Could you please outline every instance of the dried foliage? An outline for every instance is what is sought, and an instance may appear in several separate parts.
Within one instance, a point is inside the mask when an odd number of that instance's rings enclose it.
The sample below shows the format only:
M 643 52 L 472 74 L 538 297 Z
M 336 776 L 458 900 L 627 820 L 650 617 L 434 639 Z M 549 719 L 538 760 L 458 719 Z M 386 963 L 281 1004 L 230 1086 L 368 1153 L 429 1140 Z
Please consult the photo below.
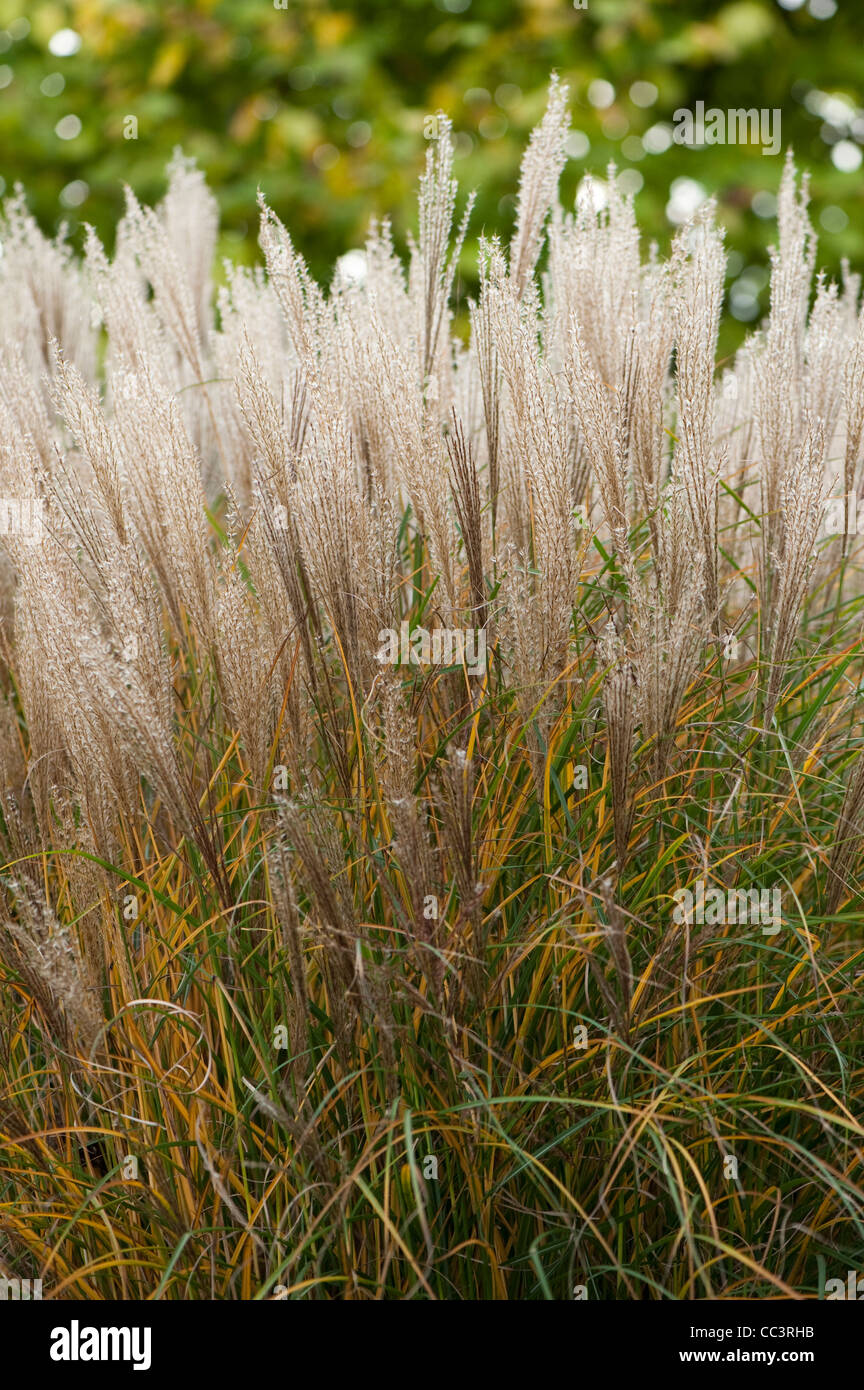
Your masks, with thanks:
M 863 330 L 857 284 L 817 284 L 805 185 L 786 163 L 768 322 L 719 375 L 714 364 L 726 258 L 712 204 L 679 231 L 668 262 L 641 258 L 634 209 L 610 173 L 565 213 L 556 193 L 568 123 L 566 89 L 553 80 L 547 112 L 523 160 L 514 242 L 485 241 L 468 342 L 454 338 L 450 303 L 470 207 L 453 180 L 449 125 L 442 117 L 420 189 L 419 233 L 405 270 L 385 225 L 371 228 L 362 276 L 342 262 L 327 293 L 315 284 L 275 212 L 261 202 L 262 269 L 227 268 L 218 295 L 211 282 L 216 208 L 198 172 L 177 156 L 163 204 L 146 209 L 130 193 L 112 261 L 91 233 L 83 263 L 40 233 L 19 195 L 7 202 L 0 232 L 0 492 L 41 526 L 5 525 L 0 758 L 3 847 L 0 1152 L 16 1201 L 0 1203 L 0 1255 L 72 1296 L 253 1297 L 281 1284 L 307 1296 L 554 1297 L 583 1282 L 599 1296 L 729 1296 L 811 1291 L 813 1256 L 853 1262 L 864 1245 L 863 1135 L 847 1092 L 862 1096 L 856 938 L 864 795 L 859 726 L 861 573 L 855 536 L 822 537 L 825 497 L 862 494 Z M 784 885 L 783 931 L 676 920 L 672 894 L 701 878 L 725 889 Z M 78 1220 L 96 1180 L 106 1226 Z M 723 1176 L 723 1154 L 740 1156 L 738 1185 Z M 768 1103 L 749 1074 L 772 1076 Z

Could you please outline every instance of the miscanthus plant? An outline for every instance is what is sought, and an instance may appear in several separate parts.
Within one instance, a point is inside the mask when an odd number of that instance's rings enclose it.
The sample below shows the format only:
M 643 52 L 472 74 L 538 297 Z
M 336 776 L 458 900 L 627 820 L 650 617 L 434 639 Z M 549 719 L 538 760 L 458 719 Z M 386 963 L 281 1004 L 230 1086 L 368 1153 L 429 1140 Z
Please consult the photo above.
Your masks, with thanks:
M 447 120 L 428 151 L 415 240 L 401 259 L 384 224 L 319 287 L 280 220 L 261 200 L 261 268 L 226 268 L 214 287 L 215 203 L 196 169 L 178 157 L 161 207 L 128 202 L 111 259 L 91 232 L 82 259 L 40 233 L 19 193 L 6 202 L 0 233 L 0 490 L 3 500 L 0 972 L 0 1274 L 42 1278 L 46 1298 L 702 1298 L 818 1296 L 828 1278 L 864 1263 L 861 877 L 864 777 L 860 723 L 862 584 L 856 517 L 864 426 L 864 329 L 856 274 L 838 286 L 817 275 L 805 184 L 788 161 L 780 189 L 768 319 L 730 363 L 715 362 L 726 260 L 710 202 L 676 236 L 668 259 L 642 253 L 632 205 L 609 172 L 566 211 L 556 196 L 568 122 L 565 90 L 552 82 L 547 112 L 524 157 L 513 238 L 481 241 L 478 294 L 461 337 L 453 326 L 454 287 L 471 204 L 456 188 Z

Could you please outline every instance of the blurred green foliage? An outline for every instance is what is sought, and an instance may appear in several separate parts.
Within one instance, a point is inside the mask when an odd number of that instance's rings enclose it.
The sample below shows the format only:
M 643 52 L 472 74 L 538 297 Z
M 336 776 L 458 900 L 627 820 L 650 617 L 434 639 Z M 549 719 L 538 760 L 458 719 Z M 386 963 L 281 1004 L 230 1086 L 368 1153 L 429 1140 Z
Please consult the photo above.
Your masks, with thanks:
M 739 0 L 717 5 L 697 0 L 589 0 L 583 9 L 566 0 L 200 0 L 172 4 L 133 0 L 71 0 L 66 4 L 0 0 L 0 174 L 8 190 L 20 180 L 42 225 L 93 223 L 109 243 L 127 181 L 145 201 L 157 200 L 164 188 L 164 165 L 178 143 L 204 167 L 223 208 L 222 252 L 244 260 L 255 256 L 255 195 L 260 184 L 317 275 L 326 278 L 335 257 L 361 242 L 370 216 L 391 216 L 399 239 L 413 224 L 416 180 L 424 159 L 424 121 L 440 107 L 455 122 L 462 188 L 478 188 L 478 201 L 462 263 L 464 287 L 470 288 L 478 235 L 484 230 L 510 230 L 519 161 L 530 129 L 542 113 L 549 72 L 555 68 L 570 85 L 575 137 L 562 191 L 568 203 L 587 170 L 603 175 L 609 160 L 628 173 L 642 227 L 664 247 L 673 228 L 669 215 L 701 191 L 675 181 L 690 179 L 717 196 L 732 255 L 730 285 L 740 327 L 765 307 L 765 249 L 775 235 L 769 193 L 777 188 L 783 155 L 764 156 L 759 146 L 724 145 L 645 151 L 642 135 L 653 149 L 665 143 L 676 107 L 781 108 L 783 142 L 812 173 L 813 215 L 820 238 L 819 262 L 837 275 L 842 257 L 864 264 L 864 170 L 855 167 L 864 143 L 864 13 L 850 0 Z

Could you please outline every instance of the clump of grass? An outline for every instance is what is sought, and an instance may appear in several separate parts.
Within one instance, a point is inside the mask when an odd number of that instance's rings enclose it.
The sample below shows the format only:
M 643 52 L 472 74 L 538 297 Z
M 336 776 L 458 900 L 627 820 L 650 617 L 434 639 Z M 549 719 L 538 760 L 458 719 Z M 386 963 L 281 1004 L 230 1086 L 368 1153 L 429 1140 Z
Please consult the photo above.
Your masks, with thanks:
M 484 241 L 469 343 L 453 338 L 450 299 L 465 223 L 446 122 L 430 151 L 407 271 L 384 225 L 371 229 L 361 277 L 342 262 L 326 292 L 313 282 L 279 218 L 261 203 L 262 269 L 229 268 L 214 297 L 215 205 L 196 169 L 178 157 L 162 207 L 127 206 L 112 262 L 91 233 L 82 264 L 39 232 L 20 197 L 6 204 L 0 266 L 0 491 L 43 520 L 28 533 L 19 504 L 5 529 L 0 750 L 3 864 L 0 933 L 0 1256 L 4 1270 L 41 1279 L 50 1298 L 567 1298 L 578 1285 L 596 1298 L 812 1297 L 864 1254 L 861 893 L 861 556 L 855 538 L 819 534 L 825 496 L 861 493 L 863 330 L 857 278 L 817 283 L 805 183 L 785 167 L 769 318 L 717 380 L 715 357 L 726 256 L 710 203 L 677 235 L 668 261 L 641 257 L 633 207 L 610 173 L 568 213 L 557 202 L 568 94 L 553 82 L 548 111 L 524 158 L 514 244 Z M 783 921 L 733 921 L 717 902 L 780 888 Z

